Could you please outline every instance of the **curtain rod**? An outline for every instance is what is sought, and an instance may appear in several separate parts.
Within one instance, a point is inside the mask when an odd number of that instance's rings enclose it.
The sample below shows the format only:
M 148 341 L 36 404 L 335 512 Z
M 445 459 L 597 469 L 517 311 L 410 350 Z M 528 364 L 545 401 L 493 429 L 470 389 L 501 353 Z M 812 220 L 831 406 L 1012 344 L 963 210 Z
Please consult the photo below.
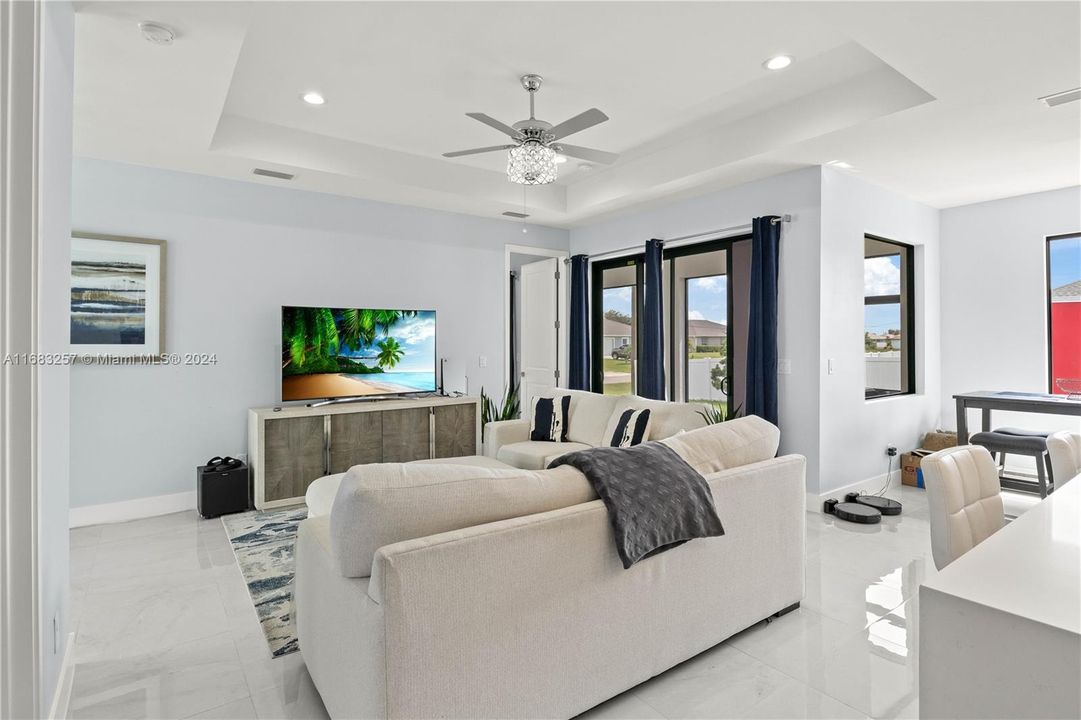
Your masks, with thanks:
M 707 237 L 711 239 L 719 239 L 715 236 L 751 229 L 752 223 L 748 223 L 740 225 L 701 232 L 669 239 L 661 240 L 667 248 L 679 243 L 675 246 L 694 244 L 686 241 Z M 609 257 L 616 257 L 633 252 L 638 252 L 642 250 L 642 245 L 635 245 L 604 252 L 588 256 L 591 261 Z M 791 222 L 791 214 L 786 214 L 773 219 L 771 224 Z M 569 263 L 571 259 L 565 258 L 564 263 Z

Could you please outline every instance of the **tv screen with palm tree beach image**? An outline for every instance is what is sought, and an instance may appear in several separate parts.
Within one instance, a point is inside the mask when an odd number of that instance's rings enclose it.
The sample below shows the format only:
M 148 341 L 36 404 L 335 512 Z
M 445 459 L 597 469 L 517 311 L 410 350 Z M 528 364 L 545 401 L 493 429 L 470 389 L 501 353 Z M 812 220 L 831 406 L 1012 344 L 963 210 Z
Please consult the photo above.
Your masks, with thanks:
M 282 401 L 344 398 L 434 391 L 436 387 L 435 311 L 367 308 L 324 308 L 284 306 L 282 312 Z

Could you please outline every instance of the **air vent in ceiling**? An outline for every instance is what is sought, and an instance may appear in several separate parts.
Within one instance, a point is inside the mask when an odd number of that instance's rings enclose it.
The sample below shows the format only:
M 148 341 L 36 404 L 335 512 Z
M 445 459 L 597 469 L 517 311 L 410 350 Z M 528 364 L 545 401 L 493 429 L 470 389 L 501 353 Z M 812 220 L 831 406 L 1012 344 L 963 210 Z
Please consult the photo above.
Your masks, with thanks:
M 1038 100 L 1049 107 L 1052 107 L 1076 101 L 1081 99 L 1081 88 L 1074 89 L 1065 91 L 1039 98 Z
M 293 174 L 260 168 L 256 168 L 251 172 L 255 175 L 285 180 L 291 180 L 296 176 Z
M 524 219 L 530 216 L 528 214 L 510 211 L 507 211 L 502 213 L 503 216 L 519 219 Z

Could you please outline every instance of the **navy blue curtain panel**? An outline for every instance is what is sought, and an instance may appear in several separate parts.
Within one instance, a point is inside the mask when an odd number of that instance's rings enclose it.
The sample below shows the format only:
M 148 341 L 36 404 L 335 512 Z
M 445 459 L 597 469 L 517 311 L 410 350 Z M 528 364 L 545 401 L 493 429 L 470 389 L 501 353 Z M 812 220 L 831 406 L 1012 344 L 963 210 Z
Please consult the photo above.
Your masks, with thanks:
M 777 339 L 778 317 L 778 286 L 780 219 L 772 215 L 753 219 L 749 322 L 748 336 L 745 415 L 759 415 L 773 424 L 778 424 L 778 389 L 777 372 L 778 358 Z
M 571 390 L 590 390 L 590 348 L 588 274 L 589 260 L 587 255 L 581 254 L 572 257 L 570 263 L 570 302 L 569 372 L 568 385 Z
M 665 399 L 662 284 L 663 256 L 663 244 L 661 240 L 648 240 L 645 250 L 644 282 L 645 286 L 642 314 L 638 377 L 638 393 L 643 397 L 661 400 Z

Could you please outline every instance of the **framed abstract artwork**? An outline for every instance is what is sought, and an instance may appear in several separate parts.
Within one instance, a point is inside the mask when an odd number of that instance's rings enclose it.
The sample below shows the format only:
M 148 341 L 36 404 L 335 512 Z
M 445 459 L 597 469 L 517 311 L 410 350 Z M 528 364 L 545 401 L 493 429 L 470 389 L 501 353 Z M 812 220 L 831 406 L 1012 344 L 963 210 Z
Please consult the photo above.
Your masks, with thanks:
M 164 319 L 165 241 L 141 238 L 73 233 L 71 243 L 70 341 L 72 352 L 84 357 L 129 357 L 155 361 L 164 353 Z

